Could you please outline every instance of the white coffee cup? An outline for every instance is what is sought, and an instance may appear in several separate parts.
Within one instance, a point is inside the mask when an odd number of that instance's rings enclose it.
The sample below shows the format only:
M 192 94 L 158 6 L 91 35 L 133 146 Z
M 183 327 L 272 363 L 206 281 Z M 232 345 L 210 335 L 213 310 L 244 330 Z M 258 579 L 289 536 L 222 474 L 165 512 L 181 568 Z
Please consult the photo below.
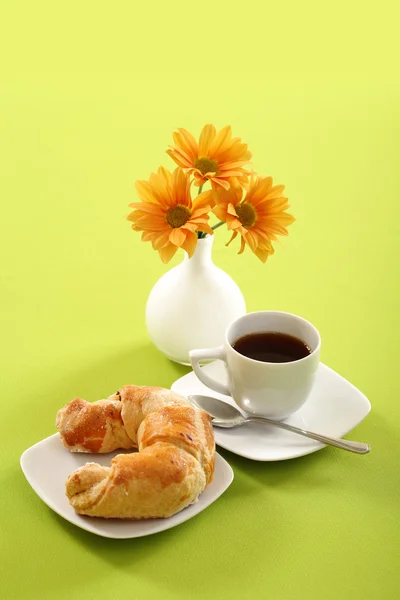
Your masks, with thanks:
M 189 353 L 193 369 L 200 381 L 212 390 L 232 397 L 240 408 L 247 412 L 281 420 L 298 410 L 306 401 L 313 386 L 319 363 L 321 341 L 319 333 L 311 323 L 300 317 L 286 312 L 270 311 L 261 311 L 247 314 L 230 324 L 226 332 L 223 346 L 210 349 L 194 349 Z M 250 333 L 277 332 L 293 336 L 303 341 L 311 351 L 306 357 L 294 361 L 281 363 L 263 362 L 246 357 L 235 350 L 233 346 L 238 339 Z M 226 362 L 229 386 L 210 378 L 201 368 L 199 362 L 211 359 L 219 359 Z

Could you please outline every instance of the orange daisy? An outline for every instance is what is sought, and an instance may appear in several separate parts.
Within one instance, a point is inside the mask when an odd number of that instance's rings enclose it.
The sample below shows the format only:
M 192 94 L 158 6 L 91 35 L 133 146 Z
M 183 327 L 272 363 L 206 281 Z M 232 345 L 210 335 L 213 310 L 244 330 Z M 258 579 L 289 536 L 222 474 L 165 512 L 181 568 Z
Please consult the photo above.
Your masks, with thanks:
M 285 211 L 289 208 L 288 199 L 283 196 L 284 185 L 273 186 L 273 181 L 271 177 L 261 177 L 253 175 L 250 180 L 246 194 L 243 199 L 243 189 L 239 184 L 232 185 L 229 191 L 220 188 L 214 192 L 215 202 L 214 213 L 221 221 L 226 222 L 228 229 L 233 231 L 232 237 L 226 245 L 230 244 L 237 235 L 241 234 L 241 246 L 238 254 L 243 253 L 246 243 L 255 255 L 263 262 L 267 261 L 268 256 L 274 253 L 272 241 L 277 240 L 277 235 L 288 235 L 287 226 L 295 221 L 294 217 Z
M 181 246 L 191 258 L 193 254 L 197 243 L 197 231 L 213 234 L 213 230 L 208 224 L 208 213 L 211 209 L 213 204 L 211 191 L 207 191 L 198 195 L 195 200 L 191 199 L 190 190 L 191 180 L 179 167 L 172 173 L 160 166 L 157 173 L 152 173 L 148 181 L 137 181 L 135 185 L 141 202 L 129 204 L 135 210 L 128 215 L 127 219 L 133 222 L 132 229 L 136 231 L 142 231 L 142 240 L 151 242 L 154 249 L 158 251 L 163 262 L 167 263 L 174 255 Z
M 247 149 L 247 145 L 241 142 L 240 138 L 232 138 L 231 126 L 224 127 L 217 135 L 214 125 L 209 124 L 203 128 L 198 143 L 190 132 L 182 128 L 178 129 L 173 135 L 175 145 L 168 148 L 167 152 L 172 159 L 187 173 L 193 174 L 195 185 L 202 186 L 208 179 L 214 188 L 221 187 L 228 191 L 232 178 L 237 178 L 239 182 L 246 183 L 248 176 L 247 171 L 243 168 L 249 161 L 252 155 Z

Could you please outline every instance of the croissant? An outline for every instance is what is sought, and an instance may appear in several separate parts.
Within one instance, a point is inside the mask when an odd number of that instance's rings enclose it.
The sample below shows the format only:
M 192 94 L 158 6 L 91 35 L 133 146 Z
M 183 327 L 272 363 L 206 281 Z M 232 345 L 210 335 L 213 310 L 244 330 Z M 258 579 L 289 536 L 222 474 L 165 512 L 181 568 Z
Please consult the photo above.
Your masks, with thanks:
M 70 475 L 66 483 L 66 493 L 71 505 L 78 514 L 109 518 L 124 518 L 137 519 L 169 517 L 194 502 L 212 480 L 215 461 L 215 445 L 209 414 L 191 406 L 183 397 L 162 388 L 131 386 L 125 386 L 110 398 L 91 404 L 77 398 L 58 413 L 57 422 L 64 444 L 72 450 L 89 452 L 91 448 L 98 448 L 98 452 L 111 451 L 119 441 L 138 447 L 139 452 L 117 455 L 111 462 L 111 467 L 105 467 L 93 462 L 87 463 Z M 91 410 L 87 405 L 100 407 Z M 81 429 L 79 415 L 81 411 L 82 415 Z
M 191 405 L 185 398 L 167 389 L 159 387 L 127 385 L 106 400 L 101 400 L 91 403 L 77 397 L 57 413 L 56 425 L 63 443 L 71 452 L 108 453 L 118 449 L 129 449 L 138 447 L 137 432 L 141 422 L 147 414 L 164 406 L 171 405 Z

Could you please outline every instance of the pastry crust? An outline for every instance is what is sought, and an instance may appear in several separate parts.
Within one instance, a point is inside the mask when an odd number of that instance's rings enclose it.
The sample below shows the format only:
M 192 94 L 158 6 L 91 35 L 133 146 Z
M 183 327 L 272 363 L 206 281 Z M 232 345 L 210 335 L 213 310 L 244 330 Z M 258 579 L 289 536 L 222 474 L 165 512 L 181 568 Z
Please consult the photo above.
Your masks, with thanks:
M 72 506 L 78 514 L 111 518 L 142 519 L 146 518 L 169 517 L 195 501 L 212 479 L 215 462 L 215 445 L 210 415 L 191 406 L 185 398 L 163 388 L 125 386 L 107 400 L 91 404 L 77 398 L 58 413 L 57 422 L 64 444 L 73 451 L 89 451 L 106 452 L 105 448 L 114 449 L 118 440 L 138 447 L 138 452 L 118 455 L 112 459 L 110 467 L 103 467 L 94 462 L 87 463 L 69 476 L 66 485 L 66 493 Z M 91 416 L 89 406 L 98 406 Z M 97 446 L 99 450 L 88 450 Z M 83 417 L 80 423 L 79 414 Z
M 106 400 L 101 400 L 91 403 L 80 398 L 76 398 L 57 412 L 56 424 L 63 443 L 71 452 L 106 453 L 119 449 L 129 449 L 138 447 L 137 432 L 140 424 L 148 413 L 169 405 L 183 405 L 190 406 L 189 402 L 183 397 L 165 388 L 145 386 L 126 385 Z

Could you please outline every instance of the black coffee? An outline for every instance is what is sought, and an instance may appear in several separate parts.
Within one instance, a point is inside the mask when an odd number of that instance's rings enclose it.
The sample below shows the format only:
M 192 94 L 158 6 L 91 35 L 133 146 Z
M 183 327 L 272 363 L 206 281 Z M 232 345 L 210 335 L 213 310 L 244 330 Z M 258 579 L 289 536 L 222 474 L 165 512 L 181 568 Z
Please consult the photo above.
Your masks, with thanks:
M 296 361 L 309 355 L 312 351 L 305 342 L 293 336 L 278 332 L 263 332 L 245 335 L 234 342 L 232 347 L 239 353 L 249 358 L 263 362 L 280 363 Z

